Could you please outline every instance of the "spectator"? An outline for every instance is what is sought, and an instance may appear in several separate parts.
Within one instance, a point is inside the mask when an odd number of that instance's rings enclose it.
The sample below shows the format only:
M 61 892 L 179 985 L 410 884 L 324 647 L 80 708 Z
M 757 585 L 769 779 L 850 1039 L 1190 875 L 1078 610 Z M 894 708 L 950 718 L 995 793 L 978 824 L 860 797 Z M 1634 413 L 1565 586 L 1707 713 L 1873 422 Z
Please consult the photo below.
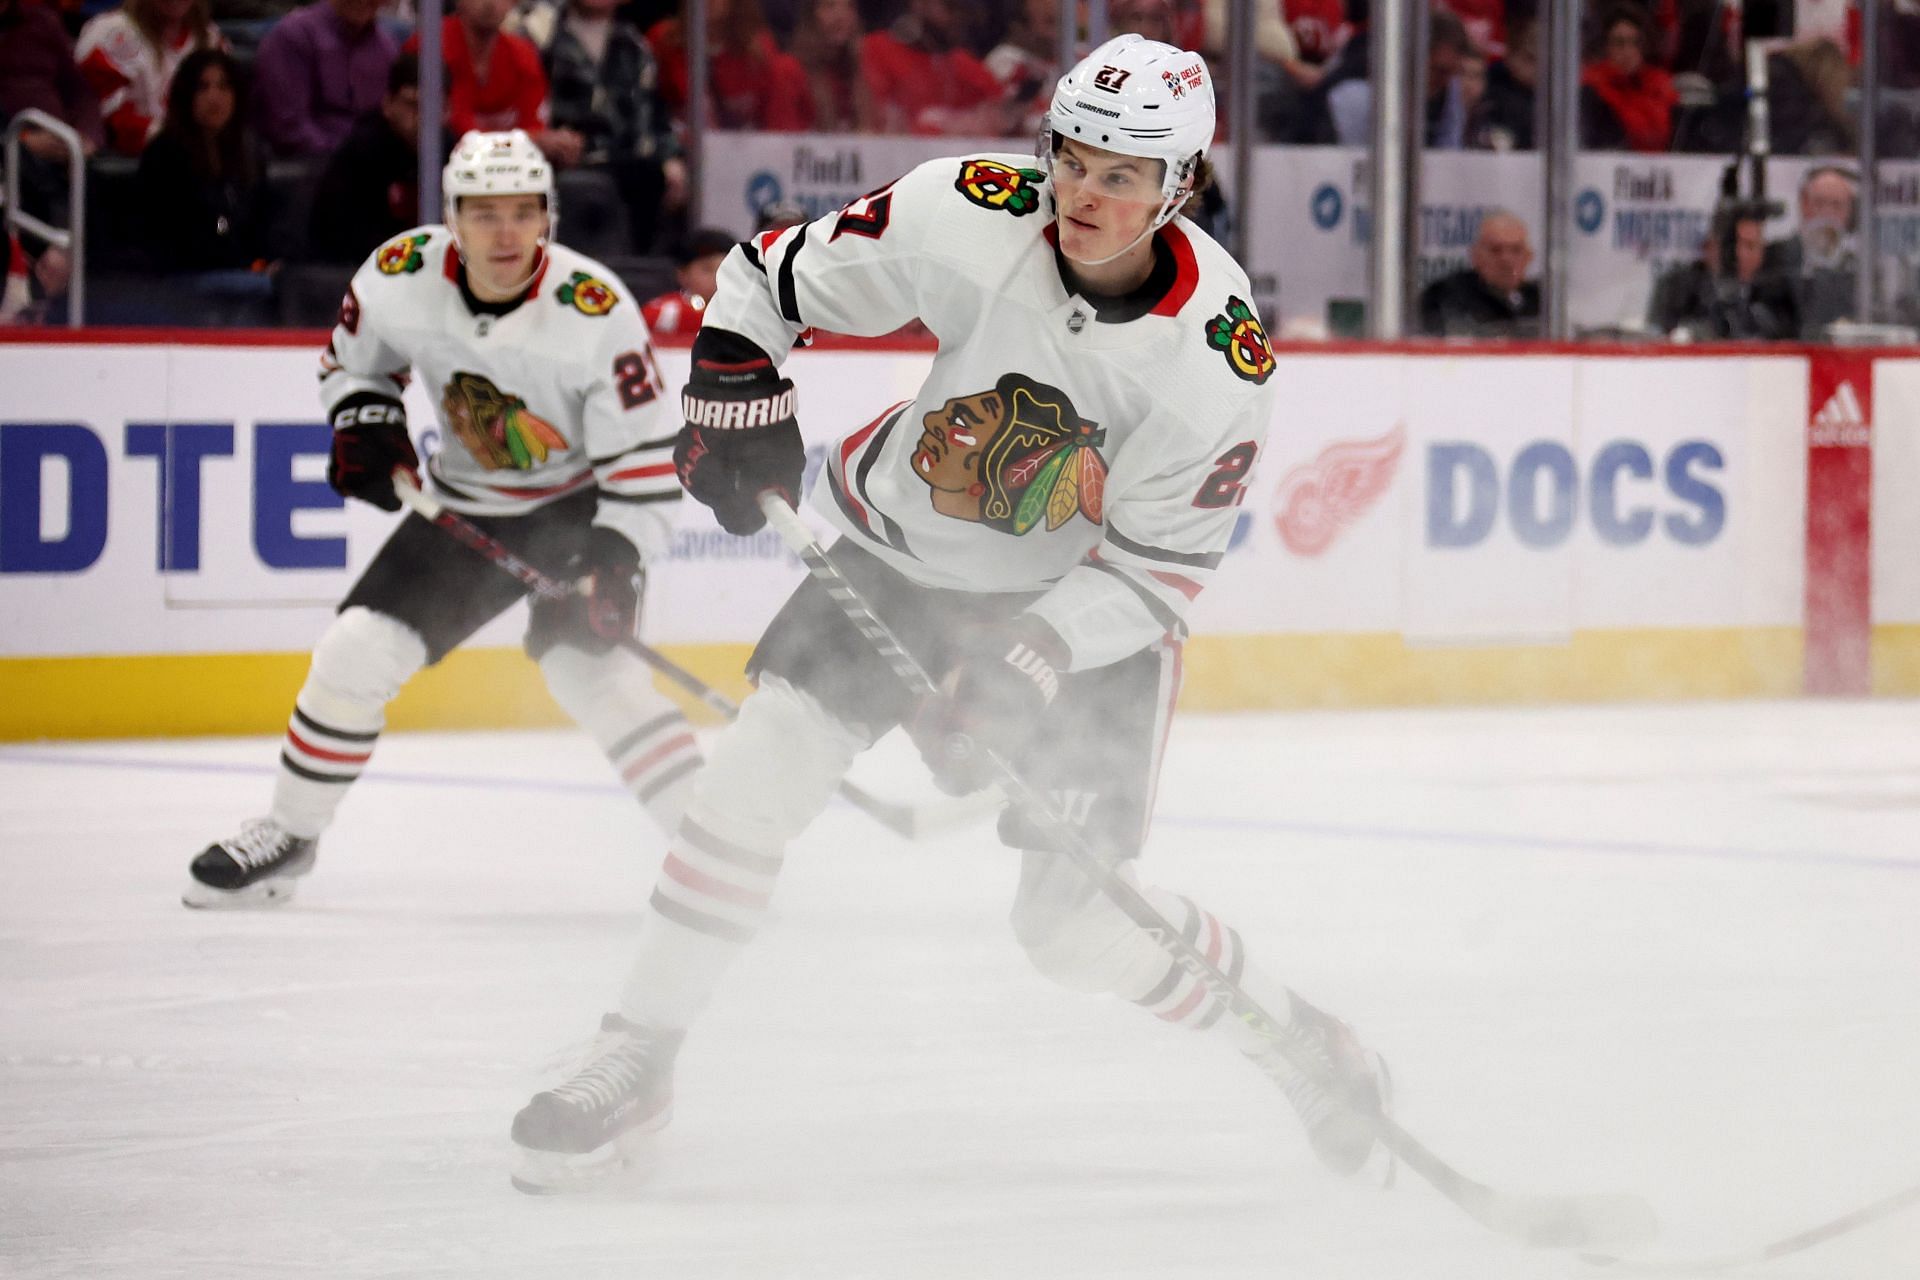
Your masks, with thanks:
M 1352 34 L 1353 29 L 1344 0 L 1281 0 L 1280 8 L 1296 47 L 1301 68 L 1322 69 L 1341 49 Z
M 398 53 L 398 42 L 376 23 L 380 0 L 315 0 L 278 22 L 261 43 L 253 70 L 258 81 L 273 88 L 259 97 L 257 124 L 260 133 L 278 155 L 289 157 L 327 156 L 339 148 L 362 115 L 377 110 L 384 99 L 388 73 Z
M 5 274 L 0 280 L 0 325 L 46 323 L 50 305 L 64 298 L 71 278 L 71 259 L 66 251 L 51 245 L 44 246 L 36 256 L 28 251 L 27 245 L 15 238 L 0 223 L 0 260 L 4 260 Z
M 53 8 L 30 0 L 0 0 L 0 123 L 27 109 L 41 110 L 80 132 L 89 155 L 104 138 L 98 100 L 76 65 L 74 47 Z M 21 144 L 35 159 L 63 165 L 65 148 L 43 131 L 31 129 L 24 131 Z
M 1539 26 L 1534 16 L 1516 17 L 1509 26 L 1505 56 L 1487 67 L 1485 93 L 1469 114 L 1468 145 L 1476 148 L 1501 151 L 1534 149 Z
M 876 127 L 873 109 L 860 72 L 860 45 L 864 34 L 855 0 L 808 0 L 802 8 L 790 49 L 805 74 L 811 106 L 811 129 L 824 132 L 868 132 Z M 1052 63 L 1040 68 L 1026 68 L 1018 79 L 1020 85 L 1050 83 L 1046 76 Z M 1051 0 L 1033 0 L 1050 7 Z
M 632 249 L 643 254 L 652 247 L 662 208 L 676 212 L 687 205 L 688 172 L 660 94 L 658 65 L 648 44 L 635 26 L 616 16 L 617 0 L 567 0 L 564 7 L 544 5 L 530 14 L 524 29 L 541 51 L 550 86 L 548 109 L 550 125 L 582 138 L 579 165 L 600 170 L 610 178 L 626 208 Z
M 695 229 L 676 248 L 674 254 L 677 288 L 642 303 L 642 313 L 649 330 L 655 334 L 691 336 L 699 331 L 705 307 L 717 288 L 717 274 L 723 261 L 737 241 L 733 235 L 721 229 L 708 227 Z
M 812 112 L 806 73 L 796 58 L 778 49 L 767 26 L 759 0 L 707 0 L 710 98 L 707 109 L 712 126 L 720 129 L 794 131 L 810 128 Z M 682 21 L 677 18 L 660 21 L 646 35 L 660 61 L 663 94 L 671 108 L 684 113 L 691 88 Z
M 1811 169 L 1800 185 L 1798 200 L 1799 225 L 1794 235 L 1767 244 L 1763 266 L 1768 271 L 1792 283 L 1801 338 L 1819 338 L 1832 322 L 1854 318 L 1859 265 L 1853 239 L 1857 217 L 1857 180 L 1850 171 L 1824 165 Z
M 1601 55 L 1587 63 L 1582 72 L 1582 146 L 1593 149 L 1659 152 L 1668 149 L 1677 94 L 1671 75 L 1648 61 L 1651 24 L 1643 9 L 1622 4 L 1608 11 L 1603 21 Z
M 182 62 L 170 87 L 163 126 L 142 154 L 137 179 L 147 246 L 154 268 L 165 273 L 251 272 L 265 269 L 270 208 L 262 158 L 244 115 L 244 90 L 238 65 L 226 50 L 211 48 L 195 51 Z
M 1421 329 L 1426 335 L 1446 337 L 1525 337 L 1538 335 L 1540 322 L 1539 285 L 1524 278 L 1533 256 L 1525 223 L 1510 212 L 1495 209 L 1482 216 L 1471 252 L 1471 266 L 1430 283 L 1420 294 Z
M 1460 20 L 1474 50 L 1487 60 L 1504 55 L 1507 40 L 1508 0 L 1434 0 L 1435 6 L 1444 9 Z
M 419 118 L 418 55 L 404 52 L 391 65 L 381 106 L 360 116 L 342 145 L 327 162 L 316 190 L 310 217 L 309 248 L 317 260 L 349 264 L 361 263 L 376 247 L 421 223 L 418 206 L 418 133 Z
M 1765 266 L 1764 210 L 1753 204 L 1732 203 L 1717 212 L 1699 261 L 1676 268 L 1657 281 L 1649 310 L 1649 322 L 1659 331 L 1697 340 L 1779 340 L 1799 337 L 1800 325 L 1792 281 Z
M 585 142 L 575 130 L 546 128 L 548 86 L 538 50 L 528 39 L 502 30 L 514 0 L 454 0 L 452 13 L 443 18 L 441 37 L 445 73 L 445 133 L 452 140 L 474 130 L 501 131 L 517 128 L 526 130 L 550 161 L 560 168 L 579 163 Z M 405 51 L 418 52 L 418 34 L 405 44 Z
M 207 0 L 124 0 L 122 6 L 91 18 L 80 30 L 75 55 L 80 71 L 99 100 L 109 146 L 123 155 L 138 155 L 158 128 L 165 112 L 169 87 L 181 62 L 193 51 L 224 46 L 224 41 L 208 19 Z
M 1453 14 L 1441 8 L 1429 15 L 1425 144 L 1428 148 L 1457 149 L 1465 145 L 1466 121 L 1461 89 L 1457 79 L 1460 63 L 1471 50 L 1464 26 Z M 1332 119 L 1335 139 L 1343 145 L 1370 147 L 1372 140 L 1372 87 L 1368 77 L 1370 62 L 1368 31 L 1362 26 L 1343 51 L 1337 78 L 1330 72 L 1326 104 Z
M 1004 101 L 1000 84 L 980 61 L 957 43 L 957 26 L 952 0 L 913 0 L 907 13 L 888 30 L 869 33 L 862 41 L 862 72 L 883 132 L 898 134 L 1001 136 L 1017 125 L 1026 103 Z

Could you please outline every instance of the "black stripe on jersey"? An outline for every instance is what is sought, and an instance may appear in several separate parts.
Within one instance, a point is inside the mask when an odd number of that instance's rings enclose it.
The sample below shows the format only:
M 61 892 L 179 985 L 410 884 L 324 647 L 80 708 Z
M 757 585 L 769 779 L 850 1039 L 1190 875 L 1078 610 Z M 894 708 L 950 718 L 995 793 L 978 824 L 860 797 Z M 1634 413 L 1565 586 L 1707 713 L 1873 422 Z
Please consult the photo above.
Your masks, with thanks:
M 671 447 L 676 443 L 677 434 L 659 439 L 640 443 L 614 455 L 590 458 L 590 465 L 595 468 L 609 466 L 637 453 Z
M 764 276 L 767 272 L 756 242 L 753 237 L 739 243 L 739 245 L 750 264 Z
M 805 325 L 798 310 L 796 281 L 794 275 L 794 261 L 805 245 L 808 227 L 803 223 L 799 228 L 792 244 L 785 254 L 779 267 L 778 278 L 779 305 L 783 317 L 795 325 Z
M 1085 562 L 1095 569 L 1111 575 L 1128 587 L 1141 601 L 1151 616 L 1171 633 L 1184 634 L 1184 625 L 1178 616 L 1160 599 L 1120 568 L 1098 559 L 1092 559 Z
M 1185 553 L 1139 543 L 1129 539 L 1110 524 L 1106 528 L 1105 539 L 1124 551 L 1143 558 L 1207 569 L 1215 569 L 1223 557 L 1221 553 Z
M 323 734 L 344 742 L 371 743 L 378 739 L 381 731 L 366 732 L 362 733 L 341 731 L 323 724 L 312 718 L 296 706 L 292 715 L 296 721 L 316 733 Z
M 698 768 L 702 761 L 697 756 L 683 761 L 652 778 L 648 783 L 638 789 L 637 796 L 643 802 L 652 800 L 658 793 Z
M 875 530 L 871 522 L 854 504 L 845 491 L 833 467 L 829 464 L 824 470 L 831 494 L 854 528 L 876 544 L 918 559 L 905 544 L 904 535 L 897 544 L 884 532 Z M 882 513 L 874 511 L 881 519 L 884 529 L 897 530 L 898 526 Z
M 660 915 L 689 929 L 728 941 L 745 942 L 754 936 L 753 930 L 686 907 L 666 897 L 657 888 L 651 896 L 650 905 Z
M 637 494 L 628 494 L 615 492 L 602 488 L 597 490 L 598 500 L 635 505 L 640 505 L 663 502 L 678 501 L 682 496 L 682 490 L 677 486 L 670 490 Z
M 359 769 L 348 775 L 339 775 L 327 774 L 306 768 L 294 761 L 287 752 L 283 751 L 280 757 L 281 766 L 297 776 L 308 781 L 327 784 L 346 785 L 351 783 L 358 777 Z
M 886 539 L 893 548 L 903 554 L 913 556 L 903 529 L 874 504 L 867 490 L 867 480 L 890 434 L 909 406 L 903 406 L 880 427 L 865 446 L 863 456 L 852 478 L 853 486 L 857 495 L 882 522 Z

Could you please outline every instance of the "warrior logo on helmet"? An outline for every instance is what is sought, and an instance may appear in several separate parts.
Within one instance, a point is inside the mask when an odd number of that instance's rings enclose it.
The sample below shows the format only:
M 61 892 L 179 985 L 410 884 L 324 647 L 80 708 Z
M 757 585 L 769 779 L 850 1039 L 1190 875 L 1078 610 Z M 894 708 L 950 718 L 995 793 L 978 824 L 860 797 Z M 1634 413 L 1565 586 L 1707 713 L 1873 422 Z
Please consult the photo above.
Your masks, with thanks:
M 1105 443 L 1105 429 L 1079 415 L 1065 392 L 1019 373 L 1001 375 L 993 388 L 953 398 L 923 417 L 923 433 L 911 459 L 914 472 L 930 486 L 933 509 L 948 517 L 982 523 L 1007 534 L 1023 535 L 1043 521 L 1048 532 L 1059 529 L 1078 513 L 1100 524 L 1107 466 L 1098 449 Z
M 483 375 L 464 371 L 455 373 L 443 391 L 441 403 L 445 419 L 453 433 L 478 463 L 487 470 L 529 470 L 545 462 L 550 453 L 566 451 L 568 443 L 553 426 L 530 411 L 523 398 L 504 392 Z
M 987 159 L 971 159 L 963 162 L 955 187 L 969 201 L 984 208 L 1008 212 L 1016 216 L 1024 216 L 1038 207 L 1040 185 L 1046 176 L 1038 169 L 1012 167 Z
M 584 314 L 597 317 L 608 314 L 618 302 L 618 294 L 604 282 L 585 272 L 575 271 L 556 291 L 556 298 L 563 305 L 571 305 Z
M 1230 294 L 1224 313 L 1209 320 L 1206 331 L 1209 344 L 1222 351 L 1236 376 L 1256 384 L 1263 384 L 1275 369 L 1275 362 L 1270 341 L 1259 321 L 1246 302 Z
M 425 262 L 421 251 L 431 238 L 426 234 L 417 234 L 392 241 L 379 250 L 376 260 L 377 268 L 382 274 L 393 275 L 418 272 Z

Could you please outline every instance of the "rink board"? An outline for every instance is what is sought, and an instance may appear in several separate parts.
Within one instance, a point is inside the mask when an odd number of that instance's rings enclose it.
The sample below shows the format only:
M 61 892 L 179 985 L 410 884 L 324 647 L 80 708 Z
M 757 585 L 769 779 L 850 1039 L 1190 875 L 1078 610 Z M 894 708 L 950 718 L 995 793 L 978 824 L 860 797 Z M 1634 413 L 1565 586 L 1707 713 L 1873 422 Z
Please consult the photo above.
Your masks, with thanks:
M 1506 351 L 1301 346 L 1280 351 L 1276 416 L 1217 582 L 1196 603 L 1185 700 L 1199 708 L 1795 694 L 1806 679 L 1809 600 L 1810 367 L 1821 358 L 1796 349 L 1684 350 L 1535 347 Z M 323 484 L 327 430 L 313 401 L 314 335 L 278 335 L 233 346 L 216 342 L 0 343 L 0 738 L 275 730 L 332 607 L 377 548 L 393 518 L 361 504 L 344 504 Z M 651 573 L 645 636 L 734 693 L 745 652 L 802 572 L 771 536 L 731 539 L 686 502 L 670 560 Z M 1920 691 L 1920 569 L 1894 549 L 1917 544 L 1911 433 L 1873 441 L 1873 688 L 1891 693 Z M 559 716 L 517 647 L 524 618 L 514 609 L 400 699 L 393 722 L 411 727 L 549 724 Z M 826 441 L 914 391 L 930 357 L 922 350 L 801 351 L 791 361 L 816 466 Z M 1891 422 L 1912 422 L 1920 400 L 1920 361 L 1880 360 L 1860 367 L 1858 400 Z M 409 406 L 423 452 L 436 448 L 431 389 L 414 385 Z M 670 381 L 685 373 L 685 350 L 662 352 Z M 1858 489 L 1864 525 L 1867 472 L 1839 473 Z M 1864 529 L 1840 550 L 1863 562 Z

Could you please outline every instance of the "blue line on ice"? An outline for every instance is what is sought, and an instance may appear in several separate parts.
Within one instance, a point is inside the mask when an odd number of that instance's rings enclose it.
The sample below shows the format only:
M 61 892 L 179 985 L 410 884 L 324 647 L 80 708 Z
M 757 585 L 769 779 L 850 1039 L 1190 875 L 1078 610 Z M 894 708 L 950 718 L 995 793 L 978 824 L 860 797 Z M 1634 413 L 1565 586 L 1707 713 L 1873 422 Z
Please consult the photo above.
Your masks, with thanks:
M 1259 817 L 1216 817 L 1162 813 L 1155 816 L 1155 824 L 1193 830 L 1211 830 L 1363 841 L 1398 841 L 1471 848 L 1777 863 L 1920 872 L 1920 860 L 1811 850 L 1775 850 L 1620 841 L 1382 826 L 1347 826 Z M 0 748 L 0 764 L 11 763 L 139 771 L 268 776 L 276 773 L 276 765 L 77 754 L 30 748 Z M 388 771 L 376 771 L 363 776 L 359 784 L 470 788 L 611 796 L 628 794 L 615 783 Z

